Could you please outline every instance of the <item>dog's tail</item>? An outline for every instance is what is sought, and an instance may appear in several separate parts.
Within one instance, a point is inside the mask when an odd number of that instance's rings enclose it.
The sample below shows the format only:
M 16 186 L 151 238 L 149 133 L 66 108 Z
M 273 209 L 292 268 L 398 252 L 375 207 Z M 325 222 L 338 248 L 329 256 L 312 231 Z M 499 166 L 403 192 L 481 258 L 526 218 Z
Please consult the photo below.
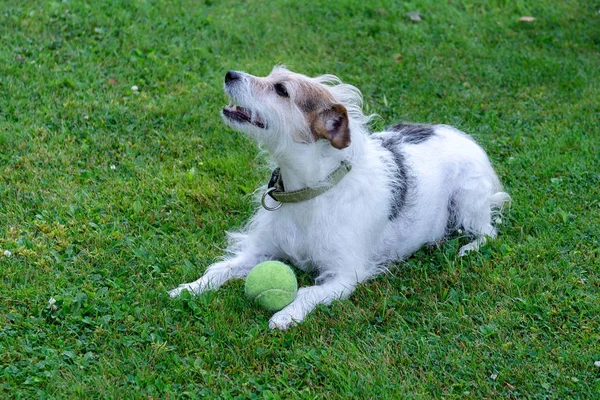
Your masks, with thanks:
M 490 168 L 492 176 L 492 182 L 493 186 L 492 193 L 493 193 L 489 198 L 493 223 L 500 220 L 506 208 L 510 206 L 512 200 L 509 194 L 505 192 L 501 183 L 498 177 L 490 164 Z
M 505 208 L 510 206 L 512 200 L 509 194 L 505 192 L 499 191 L 494 194 L 489 198 L 490 202 L 493 219 L 494 220 L 502 216 L 503 212 L 504 212 Z

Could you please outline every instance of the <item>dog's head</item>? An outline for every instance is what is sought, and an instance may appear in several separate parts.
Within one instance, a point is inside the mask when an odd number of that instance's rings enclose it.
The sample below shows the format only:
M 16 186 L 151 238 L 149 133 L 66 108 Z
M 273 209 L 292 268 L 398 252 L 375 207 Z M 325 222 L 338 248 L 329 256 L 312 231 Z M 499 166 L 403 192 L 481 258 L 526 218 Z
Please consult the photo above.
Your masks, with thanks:
M 327 140 L 334 149 L 343 149 L 349 146 L 351 141 L 351 122 L 347 106 L 336 96 L 336 92 L 345 92 L 353 110 L 357 108 L 359 113 L 362 99 L 357 89 L 349 85 L 330 86 L 324 83 L 331 82 L 340 83 L 338 79 L 332 76 L 312 78 L 292 72 L 282 67 L 275 67 L 267 77 L 257 77 L 243 72 L 229 71 L 225 77 L 225 92 L 233 101 L 221 111 L 225 121 L 233 128 L 246 133 L 255 138 L 260 143 L 272 149 L 280 149 L 290 143 L 298 143 L 309 144 L 321 139 Z

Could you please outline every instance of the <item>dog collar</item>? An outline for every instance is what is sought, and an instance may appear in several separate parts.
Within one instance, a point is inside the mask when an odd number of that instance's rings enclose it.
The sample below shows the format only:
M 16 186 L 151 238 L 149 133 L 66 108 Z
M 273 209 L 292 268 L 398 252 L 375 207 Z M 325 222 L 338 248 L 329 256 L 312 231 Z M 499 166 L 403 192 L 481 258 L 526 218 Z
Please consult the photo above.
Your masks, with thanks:
M 322 184 L 316 188 L 307 187 L 294 191 L 286 192 L 284 188 L 279 167 L 274 170 L 268 185 L 268 188 L 262 197 L 261 201 L 262 207 L 269 211 L 274 211 L 280 208 L 283 203 L 296 203 L 312 199 L 324 193 L 339 183 L 346 174 L 352 169 L 352 165 L 346 161 L 342 161 L 339 167 L 330 174 Z M 267 195 L 279 203 L 273 207 L 267 206 L 265 200 Z

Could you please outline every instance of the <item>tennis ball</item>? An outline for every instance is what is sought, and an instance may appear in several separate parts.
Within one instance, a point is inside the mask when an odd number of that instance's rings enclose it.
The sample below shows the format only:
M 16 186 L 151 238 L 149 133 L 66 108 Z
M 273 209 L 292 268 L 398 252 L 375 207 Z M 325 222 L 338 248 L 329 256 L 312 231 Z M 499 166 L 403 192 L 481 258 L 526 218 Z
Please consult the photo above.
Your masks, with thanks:
M 292 302 L 296 296 L 297 290 L 297 279 L 290 267 L 283 263 L 278 261 L 265 261 L 254 267 L 247 276 L 245 286 L 245 294 L 251 300 L 267 311 L 279 311 Z

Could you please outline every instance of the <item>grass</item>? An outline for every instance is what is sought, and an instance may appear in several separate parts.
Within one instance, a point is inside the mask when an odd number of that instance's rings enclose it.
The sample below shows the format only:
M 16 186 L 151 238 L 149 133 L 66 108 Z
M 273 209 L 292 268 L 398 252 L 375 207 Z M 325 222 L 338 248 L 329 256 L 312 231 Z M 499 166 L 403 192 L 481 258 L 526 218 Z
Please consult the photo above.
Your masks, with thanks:
M 27 1 L 8 0 L 0 4 L 0 377 L 0 397 L 7 398 L 477 398 L 594 398 L 600 391 L 600 303 L 600 51 L 600 16 L 594 2 L 516 1 L 317 1 L 313 2 L 273 1 Z M 261 76 L 277 62 L 309 75 L 333 73 L 364 91 L 366 111 L 382 115 L 376 129 L 399 120 L 453 124 L 474 135 L 488 151 L 514 202 L 498 239 L 468 258 L 456 259 L 459 239 L 449 240 L 438 249 L 424 249 L 398 266 L 394 275 L 381 277 L 361 286 L 349 300 L 318 308 L 302 325 L 285 333 L 267 329 L 268 313 L 252 308 L 242 295 L 242 281 L 231 282 L 218 293 L 172 301 L 165 292 L 179 283 L 194 279 L 221 254 L 225 230 L 241 226 L 254 209 L 249 194 L 269 176 L 253 143 L 223 126 L 218 113 L 226 101 L 221 88 L 226 69 L 241 69 Z M 406 15 L 419 10 L 424 20 L 417 24 Z M 525 14 L 537 18 L 532 23 L 518 21 Z

